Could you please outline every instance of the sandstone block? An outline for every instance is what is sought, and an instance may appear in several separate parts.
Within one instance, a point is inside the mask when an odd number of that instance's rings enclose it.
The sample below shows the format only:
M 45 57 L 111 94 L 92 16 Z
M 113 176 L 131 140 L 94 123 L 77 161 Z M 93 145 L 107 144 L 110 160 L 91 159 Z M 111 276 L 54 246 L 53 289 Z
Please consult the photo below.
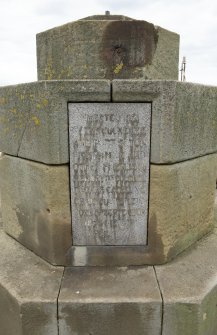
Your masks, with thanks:
M 162 294 L 164 306 L 163 323 L 163 335 L 215 335 L 217 327 L 217 274 L 217 260 L 216 256 L 217 250 L 217 234 L 210 235 L 201 241 L 193 248 L 184 253 L 175 260 L 169 264 L 156 267 L 156 272 Z
M 69 162 L 68 151 L 68 113 L 67 106 L 68 102 L 74 101 L 78 102 L 83 101 L 110 101 L 110 82 L 93 80 L 75 81 L 70 80 L 68 81 L 52 81 L 29 83 L 12 86 L 0 87 L 0 151 L 10 155 L 17 156 L 32 160 L 50 164 L 63 164 Z
M 52 267 L 19 244 L 0 230 L 0 326 L 0 334 L 5 335 L 58 335 L 57 308 L 57 300 L 63 272 L 63 268 Z
M 145 268 L 79 268 L 66 268 L 62 284 L 59 300 L 59 327 L 60 335 L 82 334 L 107 335 L 113 334 L 120 335 L 161 335 L 161 298 L 154 272 L 153 267 Z
M 0 180 L 2 196 L 2 212 L 5 231 L 25 246 L 46 260 L 53 264 L 63 264 L 65 259 L 65 255 L 67 251 L 72 244 L 71 229 L 71 223 L 68 166 L 49 166 L 14 157 L 4 155 L 0 162 Z
M 161 256 L 168 260 L 175 257 L 179 253 L 213 229 L 214 223 L 214 215 L 217 172 L 217 155 L 213 154 L 185 162 L 166 166 L 164 165 L 151 165 L 149 211 L 149 246 L 156 249 Z
M 152 127 L 151 150 L 151 162 L 157 164 L 165 164 L 178 162 L 217 152 L 217 87 L 208 86 L 184 82 L 168 81 L 154 81 L 114 80 L 112 83 L 112 99 L 116 102 L 152 102 Z
M 147 79 L 178 79 L 179 39 L 179 35 L 145 21 L 112 15 L 113 16 L 95 16 L 74 22 L 69 23 L 41 33 L 37 35 L 37 48 L 38 76 L 39 80 L 64 79 L 118 79 L 116 78 L 128 79 L 133 78 L 138 79 L 142 78 Z

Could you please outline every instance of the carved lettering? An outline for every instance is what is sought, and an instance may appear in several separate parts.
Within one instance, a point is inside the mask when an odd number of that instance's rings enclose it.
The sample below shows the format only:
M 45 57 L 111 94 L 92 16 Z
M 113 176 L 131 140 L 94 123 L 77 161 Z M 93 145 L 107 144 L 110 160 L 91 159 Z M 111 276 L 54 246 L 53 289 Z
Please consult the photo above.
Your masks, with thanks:
M 135 245 L 146 244 L 147 232 L 148 186 L 149 178 L 150 119 L 150 104 L 134 104 L 131 112 L 126 104 L 97 104 L 91 109 L 91 104 L 70 104 L 70 156 L 72 195 L 72 219 L 74 239 L 74 244 L 97 245 Z M 115 113 L 111 111 L 114 107 Z

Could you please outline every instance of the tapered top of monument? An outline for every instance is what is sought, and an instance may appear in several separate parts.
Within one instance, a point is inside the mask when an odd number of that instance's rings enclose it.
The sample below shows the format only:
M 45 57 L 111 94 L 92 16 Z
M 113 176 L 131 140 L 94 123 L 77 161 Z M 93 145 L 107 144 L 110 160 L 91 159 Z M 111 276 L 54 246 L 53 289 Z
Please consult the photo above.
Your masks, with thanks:
M 179 35 L 162 28 L 143 20 L 138 20 L 122 15 L 113 15 L 107 10 L 104 15 L 94 15 L 48 30 L 37 35 L 37 54 L 38 76 L 38 80 L 67 79 L 151 79 L 165 79 L 178 80 Z
M 90 16 L 80 19 L 81 20 L 108 20 L 112 21 L 113 20 L 130 21 L 135 20 L 127 16 L 121 15 L 114 15 L 109 12 L 111 11 L 106 10 L 104 15 L 94 15 Z

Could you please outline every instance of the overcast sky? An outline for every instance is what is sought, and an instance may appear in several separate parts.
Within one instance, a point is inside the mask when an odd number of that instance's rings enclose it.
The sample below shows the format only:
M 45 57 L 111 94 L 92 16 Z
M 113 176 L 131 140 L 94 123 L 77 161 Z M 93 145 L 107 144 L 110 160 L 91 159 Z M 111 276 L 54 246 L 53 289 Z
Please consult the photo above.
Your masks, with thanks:
M 121 14 L 129 16 L 133 18 L 145 20 L 177 33 L 181 35 L 180 56 L 180 61 L 184 55 L 187 57 L 187 81 L 217 85 L 217 0 L 100 0 L 0 0 L 0 85 L 5 85 L 33 81 L 37 80 L 36 65 L 36 46 L 35 37 L 36 33 L 43 31 L 86 16 L 97 14 L 104 14 L 105 10 L 110 10 L 112 14 Z

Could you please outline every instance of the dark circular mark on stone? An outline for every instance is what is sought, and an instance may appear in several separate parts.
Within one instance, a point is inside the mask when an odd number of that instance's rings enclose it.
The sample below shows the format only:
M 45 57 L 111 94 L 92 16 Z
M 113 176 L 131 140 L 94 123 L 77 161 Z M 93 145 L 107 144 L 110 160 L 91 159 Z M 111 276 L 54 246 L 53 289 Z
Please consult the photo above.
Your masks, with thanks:
M 143 21 L 138 21 L 134 20 L 132 21 L 115 21 L 109 22 L 103 36 L 102 43 L 102 57 L 107 70 L 106 77 L 112 79 L 117 77 L 120 78 L 136 78 L 135 74 L 138 68 L 142 68 L 152 63 L 158 40 L 158 34 L 153 24 Z

